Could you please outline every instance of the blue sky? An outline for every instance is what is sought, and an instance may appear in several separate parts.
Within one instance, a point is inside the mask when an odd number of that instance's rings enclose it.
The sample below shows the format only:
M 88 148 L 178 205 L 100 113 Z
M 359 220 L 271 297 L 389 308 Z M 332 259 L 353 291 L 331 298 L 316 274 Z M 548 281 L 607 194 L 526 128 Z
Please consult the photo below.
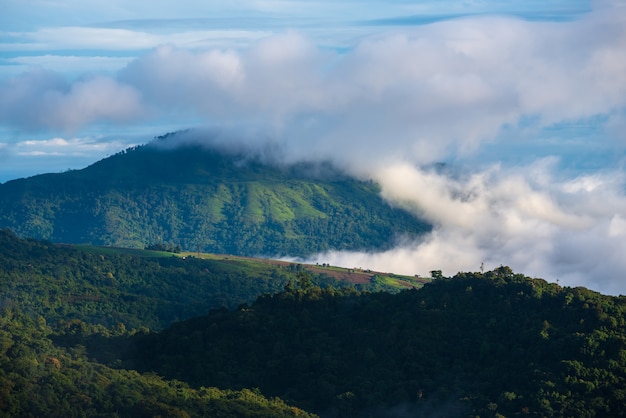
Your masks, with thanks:
M 270 144 L 282 150 L 285 161 L 330 159 L 355 175 L 380 181 L 388 201 L 410 208 L 433 222 L 436 230 L 421 242 L 400 242 L 394 251 L 381 254 L 333 253 L 318 256 L 341 265 L 377 263 L 368 267 L 407 273 L 424 273 L 436 267 L 448 274 L 504 264 L 522 272 L 614 293 L 626 293 L 626 281 L 618 277 L 626 269 L 626 198 L 624 194 L 624 150 L 626 143 L 626 10 L 619 0 L 316 1 L 264 0 L 232 2 L 204 1 L 158 1 L 0 0 L 0 182 L 41 173 L 81 168 L 118 151 L 174 130 L 196 127 L 194 141 L 244 143 L 253 149 Z M 433 170 L 437 162 L 446 162 L 446 170 Z

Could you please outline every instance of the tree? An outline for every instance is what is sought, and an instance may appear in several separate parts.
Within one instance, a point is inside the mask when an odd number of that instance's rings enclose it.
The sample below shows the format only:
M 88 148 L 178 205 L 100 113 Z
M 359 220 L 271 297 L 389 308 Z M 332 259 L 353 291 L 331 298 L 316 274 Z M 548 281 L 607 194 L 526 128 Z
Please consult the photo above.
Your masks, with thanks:
M 441 270 L 432 270 L 434 271 L 430 271 L 431 277 L 434 279 L 440 279 L 444 278 L 444 277 Z

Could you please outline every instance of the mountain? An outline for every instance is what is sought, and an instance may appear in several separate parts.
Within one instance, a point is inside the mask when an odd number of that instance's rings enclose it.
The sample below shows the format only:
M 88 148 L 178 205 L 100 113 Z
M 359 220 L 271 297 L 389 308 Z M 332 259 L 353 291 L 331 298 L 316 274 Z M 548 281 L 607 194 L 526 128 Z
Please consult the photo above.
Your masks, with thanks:
M 185 381 L 193 387 L 212 385 L 231 388 L 258 387 L 265 396 L 278 396 L 288 402 L 326 417 L 415 417 L 428 416 L 475 417 L 532 416 L 555 417 L 625 417 L 626 411 L 626 298 L 605 296 L 583 288 L 567 288 L 514 273 L 506 266 L 486 273 L 459 273 L 455 277 L 437 279 L 421 288 L 396 293 L 358 293 L 350 290 L 324 289 L 309 286 L 259 298 L 252 306 L 245 306 L 233 311 L 215 311 L 206 316 L 179 323 L 160 333 L 136 337 L 133 363 L 138 369 Z
M 170 138 L 161 138 L 147 145 L 136 147 L 107 158 L 81 170 L 41 175 L 0 184 L 0 228 L 9 228 L 21 236 L 67 243 L 79 243 L 140 248 L 157 243 L 180 246 L 188 250 L 241 255 L 281 255 L 302 256 L 332 249 L 360 250 L 389 248 L 398 237 L 415 237 L 431 228 L 428 224 L 402 209 L 391 206 L 381 198 L 376 184 L 351 178 L 326 165 L 299 164 L 288 166 L 270 165 L 244 153 L 205 148 L 198 145 L 164 146 Z

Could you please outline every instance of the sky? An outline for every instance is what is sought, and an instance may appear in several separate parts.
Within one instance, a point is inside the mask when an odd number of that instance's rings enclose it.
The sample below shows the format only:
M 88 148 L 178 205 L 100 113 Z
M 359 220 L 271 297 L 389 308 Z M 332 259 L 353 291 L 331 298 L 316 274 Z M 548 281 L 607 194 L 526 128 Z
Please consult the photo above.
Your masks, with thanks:
M 621 0 L 363 0 L 246 0 L 231 2 L 190 0 L 168 1 L 0 0 L 0 177 L 0 182 L 43 173 L 80 169 L 118 151 L 172 131 L 193 128 L 195 139 L 209 144 L 238 143 L 255 150 L 278 149 L 284 162 L 329 160 L 353 175 L 380 183 L 383 197 L 392 205 L 403 207 L 434 224 L 433 232 L 414 242 L 399 235 L 394 249 L 381 253 L 332 252 L 315 256 L 309 261 L 398 273 L 427 275 L 430 270 L 441 270 L 446 275 L 507 265 L 517 272 L 568 286 L 583 286 L 608 294 L 626 294 L 626 66 L 626 8 Z

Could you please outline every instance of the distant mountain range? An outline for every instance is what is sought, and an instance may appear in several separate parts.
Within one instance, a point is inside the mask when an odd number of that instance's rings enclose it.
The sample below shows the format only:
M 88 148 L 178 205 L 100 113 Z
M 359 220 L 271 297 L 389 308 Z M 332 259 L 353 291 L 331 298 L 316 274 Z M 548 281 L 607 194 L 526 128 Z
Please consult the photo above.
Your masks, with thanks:
M 80 170 L 41 175 L 0 184 L 0 227 L 11 229 L 20 236 L 62 242 L 142 248 L 149 245 L 164 243 L 189 250 L 242 255 L 303 256 L 331 249 L 361 250 L 390 248 L 398 237 L 416 237 L 430 229 L 430 225 L 404 210 L 391 206 L 381 198 L 376 184 L 351 178 L 328 166 L 305 164 L 285 166 L 271 165 L 243 152 L 228 152 L 196 145 L 166 146 L 172 138 L 163 137 L 147 145 L 129 149 Z

